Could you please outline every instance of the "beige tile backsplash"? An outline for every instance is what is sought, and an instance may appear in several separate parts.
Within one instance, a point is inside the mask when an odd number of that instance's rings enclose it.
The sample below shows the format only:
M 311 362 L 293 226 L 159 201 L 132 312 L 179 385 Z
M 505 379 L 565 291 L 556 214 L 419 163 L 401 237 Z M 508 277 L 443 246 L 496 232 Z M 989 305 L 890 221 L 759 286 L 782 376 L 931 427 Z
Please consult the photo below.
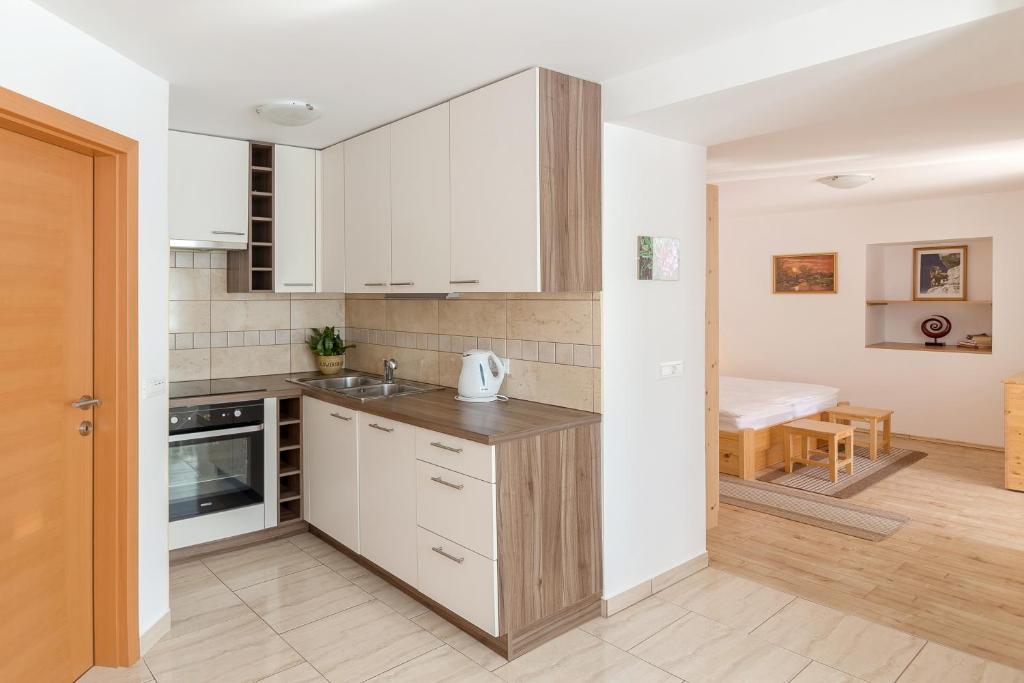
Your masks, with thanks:
M 286 294 L 231 294 L 226 291 L 226 255 L 222 252 L 172 251 L 170 279 L 170 380 L 174 381 L 288 373 L 316 369 L 315 359 L 303 343 L 310 328 L 333 324 L 343 329 L 347 341 L 358 345 L 347 353 L 346 366 L 380 374 L 384 357 L 398 360 L 398 377 L 455 387 L 459 378 L 462 351 L 474 348 L 490 349 L 511 360 L 512 370 L 501 391 L 511 397 L 600 412 L 600 294 L 467 294 L 458 299 L 385 299 L 380 295 Z
M 381 295 L 348 295 L 345 305 L 346 339 L 358 345 L 347 354 L 347 367 L 380 374 L 384 357 L 398 360 L 398 377 L 456 387 L 461 367 L 461 352 L 473 348 L 493 349 L 498 355 L 511 359 L 512 371 L 501 388 L 510 397 L 600 412 L 600 295 L 591 293 L 549 294 L 468 294 L 453 300 L 384 299 Z
M 174 250 L 172 254 L 169 287 L 170 298 L 169 311 L 170 380 L 175 381 L 289 373 L 316 369 L 316 362 L 304 343 L 310 327 L 333 325 L 343 328 L 345 324 L 345 295 L 259 293 L 255 294 L 234 294 L 226 292 L 226 254 L 222 252 L 195 252 Z

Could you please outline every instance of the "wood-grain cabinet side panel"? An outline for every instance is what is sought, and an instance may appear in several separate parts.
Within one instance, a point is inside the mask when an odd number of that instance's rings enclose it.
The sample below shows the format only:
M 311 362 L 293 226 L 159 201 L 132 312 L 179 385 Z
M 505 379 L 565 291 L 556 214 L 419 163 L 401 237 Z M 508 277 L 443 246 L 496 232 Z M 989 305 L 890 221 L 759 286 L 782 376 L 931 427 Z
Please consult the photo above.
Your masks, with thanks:
M 541 68 L 539 76 L 540 152 L 541 271 L 543 292 L 582 291 L 600 291 L 601 285 L 601 107 L 600 85 Z
M 498 535 L 501 632 L 511 633 L 529 626 L 599 593 L 601 589 L 600 482 L 600 425 L 588 425 L 497 445 Z

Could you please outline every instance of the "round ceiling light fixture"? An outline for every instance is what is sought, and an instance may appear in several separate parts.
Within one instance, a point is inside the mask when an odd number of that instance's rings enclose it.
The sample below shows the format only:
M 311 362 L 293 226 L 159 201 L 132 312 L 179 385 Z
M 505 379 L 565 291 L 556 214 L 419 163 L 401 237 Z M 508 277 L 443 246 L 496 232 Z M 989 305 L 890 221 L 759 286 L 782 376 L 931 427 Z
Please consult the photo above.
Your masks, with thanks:
M 864 185 L 875 179 L 874 176 L 867 174 L 841 174 L 822 177 L 817 179 L 817 182 L 833 188 L 842 189 L 853 189 Z
M 321 112 L 311 104 L 307 102 L 296 100 L 279 100 L 255 106 L 256 113 L 274 123 L 285 126 L 299 126 L 306 125 L 320 118 Z

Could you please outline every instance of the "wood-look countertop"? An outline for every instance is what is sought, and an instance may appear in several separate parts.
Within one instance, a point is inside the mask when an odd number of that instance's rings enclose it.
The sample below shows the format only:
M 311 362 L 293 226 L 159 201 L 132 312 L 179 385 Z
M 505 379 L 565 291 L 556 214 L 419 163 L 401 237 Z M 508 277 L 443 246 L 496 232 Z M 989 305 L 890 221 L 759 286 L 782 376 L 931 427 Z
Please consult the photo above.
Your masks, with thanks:
M 1024 372 L 1020 372 L 1003 380 L 1003 383 L 1008 384 L 1024 384 Z
M 419 394 L 373 400 L 363 403 L 329 392 L 291 383 L 289 379 L 316 376 L 320 373 L 311 372 L 209 381 L 209 393 L 185 398 L 170 398 L 171 407 L 205 404 L 257 398 L 306 395 L 354 410 L 485 444 L 493 444 L 600 422 L 601 414 L 515 399 L 485 403 L 471 403 L 456 401 L 456 390 L 448 388 Z M 184 388 L 184 384 L 176 383 L 171 390 Z M 204 390 L 204 386 L 194 385 Z

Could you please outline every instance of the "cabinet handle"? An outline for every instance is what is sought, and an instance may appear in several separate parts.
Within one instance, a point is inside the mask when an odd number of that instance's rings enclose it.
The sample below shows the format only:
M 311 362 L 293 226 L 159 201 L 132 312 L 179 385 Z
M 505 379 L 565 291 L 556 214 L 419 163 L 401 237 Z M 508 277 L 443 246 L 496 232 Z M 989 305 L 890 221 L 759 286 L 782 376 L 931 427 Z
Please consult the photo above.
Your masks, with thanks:
M 367 282 L 369 283 L 364 283 L 364 286 L 371 287 L 386 286 L 386 283 L 382 282 Z
M 226 235 L 243 236 L 247 233 L 242 232 L 228 231 L 221 231 L 213 230 L 211 234 L 220 235 Z
M 336 413 L 329 414 L 333 417 L 346 421 L 350 421 L 353 419 L 350 417 L 344 416 L 340 414 Z
M 450 284 L 480 284 L 480 281 L 477 279 L 469 279 L 465 280 L 450 280 Z
M 369 426 L 378 430 L 389 433 L 393 432 L 395 428 L 387 428 L 375 423 L 370 423 Z
M 433 551 L 455 562 L 460 564 L 464 562 L 465 557 L 458 557 L 450 554 L 444 551 L 443 547 L 432 547 Z
M 457 448 L 445 445 L 439 442 L 430 442 L 430 445 L 437 448 L 455 453 L 459 453 L 463 452 L 463 448 Z
M 390 285 L 393 286 L 412 286 L 416 283 L 409 281 L 407 282 L 391 282 Z
M 301 286 L 306 287 L 313 286 L 313 283 L 284 283 L 284 286 L 293 287 L 297 287 Z
M 436 477 L 431 477 L 431 481 L 435 482 L 454 489 L 458 490 L 462 490 L 465 486 L 461 484 L 456 484 L 449 482 L 445 480 L 439 476 L 434 476 Z

